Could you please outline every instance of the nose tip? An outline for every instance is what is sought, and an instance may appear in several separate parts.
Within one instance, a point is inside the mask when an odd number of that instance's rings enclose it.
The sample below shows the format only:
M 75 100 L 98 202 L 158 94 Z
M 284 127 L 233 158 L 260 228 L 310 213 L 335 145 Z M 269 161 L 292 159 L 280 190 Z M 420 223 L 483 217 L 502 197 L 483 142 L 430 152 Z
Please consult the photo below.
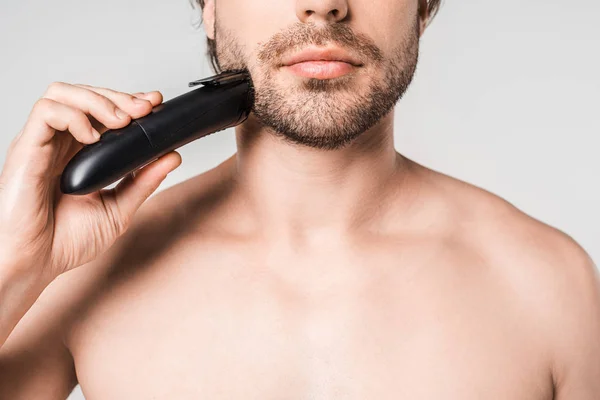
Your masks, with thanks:
M 348 13 L 348 9 L 347 0 L 297 0 L 297 15 L 300 21 L 305 22 L 321 22 L 334 23 L 345 19 Z

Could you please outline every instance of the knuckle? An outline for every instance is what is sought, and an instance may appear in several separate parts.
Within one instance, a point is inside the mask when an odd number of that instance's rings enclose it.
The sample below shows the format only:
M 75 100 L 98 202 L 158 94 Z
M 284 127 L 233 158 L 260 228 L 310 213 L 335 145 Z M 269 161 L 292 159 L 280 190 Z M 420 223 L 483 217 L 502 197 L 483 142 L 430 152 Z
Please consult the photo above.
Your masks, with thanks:
M 103 113 L 106 112 L 111 112 L 114 108 L 114 104 L 107 98 L 101 94 L 94 92 L 96 91 L 86 89 L 85 88 L 85 93 L 81 100 L 82 104 L 76 109 L 85 109 L 93 113 L 94 111 Z
M 135 96 L 133 96 L 129 93 L 123 92 L 116 90 L 108 88 L 102 88 L 103 93 L 105 94 L 107 98 L 111 99 L 120 100 L 127 99 L 131 99 Z
M 37 114 L 42 113 L 46 113 L 52 107 L 53 103 L 53 101 L 47 98 L 43 97 L 36 101 L 33 107 L 33 111 Z
M 50 84 L 46 90 L 45 95 L 46 96 L 50 95 L 59 91 L 63 89 L 67 84 L 61 81 L 55 81 Z
M 115 106 L 114 102 L 107 97 L 99 93 L 92 91 L 90 91 L 91 100 L 106 108 L 110 110 L 114 109 Z
M 70 114 L 69 116 L 69 120 L 70 124 L 86 124 L 90 122 L 82 111 L 76 109 L 72 109 Z
M 89 128 L 91 124 L 88 119 L 84 113 L 78 110 L 73 110 L 73 113 L 69 116 L 67 126 L 72 135 L 79 138 L 81 135 L 84 128 Z
M 137 97 L 133 95 L 133 94 L 121 92 L 118 93 L 122 96 L 122 97 L 127 99 L 129 101 L 135 101 L 133 100 Z
M 135 97 L 128 93 L 121 92 L 115 91 L 111 91 L 113 92 L 108 92 L 110 96 L 114 101 L 115 106 L 117 103 L 121 105 L 121 109 L 123 107 L 128 107 L 133 101 Z

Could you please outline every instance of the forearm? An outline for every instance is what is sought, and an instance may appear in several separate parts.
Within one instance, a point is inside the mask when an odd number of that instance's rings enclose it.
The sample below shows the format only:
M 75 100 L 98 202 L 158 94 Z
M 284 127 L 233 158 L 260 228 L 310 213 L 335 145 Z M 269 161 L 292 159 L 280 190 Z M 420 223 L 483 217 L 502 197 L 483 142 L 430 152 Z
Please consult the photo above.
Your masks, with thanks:
M 23 269 L 14 263 L 4 261 L 0 263 L 0 348 L 4 345 L 5 341 L 18 323 L 31 307 L 49 283 L 45 281 L 38 275 L 23 272 Z

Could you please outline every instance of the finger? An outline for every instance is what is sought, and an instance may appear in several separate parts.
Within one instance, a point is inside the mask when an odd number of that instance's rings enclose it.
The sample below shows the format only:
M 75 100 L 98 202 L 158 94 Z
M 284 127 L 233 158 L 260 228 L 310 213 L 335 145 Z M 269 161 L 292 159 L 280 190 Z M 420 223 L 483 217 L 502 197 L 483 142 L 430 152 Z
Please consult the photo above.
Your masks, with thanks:
M 154 106 L 161 104 L 163 101 L 163 96 L 161 92 L 157 91 L 153 91 L 149 92 L 145 92 L 147 93 L 140 92 L 132 94 L 137 97 L 143 98 L 149 100 L 152 104 Z
M 109 190 L 114 193 L 107 202 L 107 206 L 112 207 L 113 215 L 119 215 L 122 221 L 130 221 L 132 216 L 147 199 L 157 189 L 168 174 L 181 165 L 182 160 L 180 155 L 177 151 L 173 151 L 164 155 L 155 161 L 135 172 L 135 175 L 129 175 L 125 178 L 114 188 Z
M 109 99 L 120 108 L 129 114 L 133 118 L 139 118 L 148 114 L 154 105 L 150 100 L 144 96 L 135 96 L 131 94 L 117 91 L 110 89 L 81 84 L 76 84 L 75 86 L 89 90 L 99 94 Z
M 133 93 L 132 96 L 146 100 L 150 101 L 153 107 L 162 103 L 163 99 L 162 94 L 156 90 L 152 92 L 144 93 L 143 92 Z M 89 117 L 93 127 L 97 130 L 102 134 L 108 129 L 94 118 L 91 116 Z M 135 116 L 134 118 L 140 118 Z
M 102 134 L 108 130 L 110 128 L 108 128 L 94 117 L 92 115 L 88 115 L 88 119 L 89 119 L 92 126 L 95 129 L 101 134 Z
M 49 143 L 53 138 L 57 131 L 69 131 L 74 138 L 81 143 L 86 144 L 90 144 L 96 142 L 100 136 L 95 131 L 86 115 L 82 111 L 72 107 L 47 98 L 41 98 L 36 102 L 21 134 L 18 142 L 15 147 L 25 144 L 41 147 Z
M 115 129 L 123 127 L 127 125 L 131 122 L 131 118 L 128 113 L 118 107 L 114 102 L 102 95 L 90 90 L 66 83 L 56 82 L 49 86 L 43 97 L 71 106 L 91 115 L 98 121 L 110 129 Z
M 42 98 L 36 102 L 27 121 L 20 134 L 18 140 L 14 140 L 10 150 L 7 155 L 4 170 L 7 176 L 12 176 L 19 171 L 23 172 L 32 177 L 46 177 L 55 171 L 57 162 L 61 159 L 61 155 L 68 143 L 92 144 L 100 138 L 100 134 L 94 131 L 87 117 L 82 111 L 49 99 Z M 56 132 L 58 131 L 70 131 L 68 132 Z M 57 141 L 52 139 L 63 139 Z

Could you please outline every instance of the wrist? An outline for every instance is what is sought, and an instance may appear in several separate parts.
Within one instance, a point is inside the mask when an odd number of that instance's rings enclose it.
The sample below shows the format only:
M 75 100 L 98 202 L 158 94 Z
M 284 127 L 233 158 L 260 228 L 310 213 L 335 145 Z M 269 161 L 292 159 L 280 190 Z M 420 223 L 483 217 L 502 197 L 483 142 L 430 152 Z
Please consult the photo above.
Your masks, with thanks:
M 43 276 L 41 273 L 32 268 L 33 263 L 29 261 L 15 259 L 15 258 L 4 257 L 0 256 L 0 290 L 6 291 L 8 287 L 18 287 L 21 292 L 40 292 L 53 280 Z
M 19 264 L 6 260 L 0 261 L 0 347 L 2 346 L 17 324 L 40 296 L 48 284 L 38 275 L 31 272 L 26 272 Z

